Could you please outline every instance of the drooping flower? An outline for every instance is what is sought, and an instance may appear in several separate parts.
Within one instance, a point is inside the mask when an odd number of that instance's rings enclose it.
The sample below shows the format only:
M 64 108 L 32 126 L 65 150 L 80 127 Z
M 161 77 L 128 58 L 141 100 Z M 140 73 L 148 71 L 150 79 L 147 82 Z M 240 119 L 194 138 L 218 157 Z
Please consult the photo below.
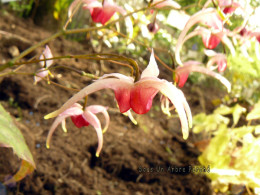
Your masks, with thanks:
M 75 125 L 76 127 L 80 128 L 86 126 L 92 125 L 95 129 L 97 133 L 98 139 L 98 147 L 96 152 L 96 156 L 99 156 L 100 153 L 103 145 L 103 134 L 107 129 L 109 124 L 110 119 L 106 108 L 102 106 L 98 105 L 94 105 L 86 107 L 83 111 L 83 109 L 81 105 L 77 103 L 75 103 L 69 108 L 64 111 L 64 112 L 60 113 L 53 123 L 50 129 L 48 134 L 46 143 L 46 147 L 49 148 L 50 141 L 53 134 L 58 125 L 61 123 L 63 128 L 64 132 L 67 132 L 65 121 L 66 117 L 71 117 L 72 121 Z M 99 119 L 97 118 L 95 114 L 102 112 L 105 117 L 106 123 L 104 130 L 103 128 L 103 133 Z
M 228 33 L 225 28 L 224 30 L 223 23 L 216 10 L 212 8 L 209 8 L 202 10 L 193 15 L 186 24 L 178 39 L 176 46 L 175 53 L 175 58 L 177 63 L 182 66 L 183 64 L 180 58 L 180 51 L 184 42 L 188 40 L 190 38 L 197 35 L 201 35 L 202 37 L 203 42 L 206 48 L 212 49 L 216 47 L 219 43 L 220 41 L 227 46 L 230 50 L 232 55 L 236 54 L 235 53 L 235 50 L 233 46 L 231 41 L 228 38 L 226 34 Z M 199 27 L 187 35 L 186 35 L 190 29 L 193 25 L 198 24 L 196 23 L 200 23 L 207 26 L 209 28 Z
M 183 87 L 187 80 L 190 73 L 191 72 L 197 72 L 205 74 L 209 76 L 211 76 L 218 80 L 227 88 L 227 89 L 229 93 L 231 89 L 231 85 L 229 81 L 225 78 L 219 74 L 212 71 L 207 68 L 204 67 L 199 65 L 200 63 L 201 62 L 193 61 L 186 61 L 183 66 L 180 66 L 176 68 L 176 73 L 175 71 L 176 77 L 175 75 L 175 80 L 178 84 L 179 87 Z
M 232 14 L 237 8 L 241 7 L 239 3 L 235 2 L 233 1 L 235 0 L 218 0 L 218 5 L 223 11 L 223 13 L 228 14 Z
M 211 68 L 209 69 L 214 70 L 216 68 L 218 68 L 218 71 L 221 72 L 225 71 L 225 70 L 227 66 L 227 59 L 226 55 L 225 55 L 221 53 L 216 53 L 215 51 L 211 50 L 204 50 L 204 51 L 207 56 L 211 57 L 209 61 L 207 63 L 207 68 Z M 218 66 L 216 67 L 212 66 L 215 64 Z
M 120 6 L 119 6 L 111 0 L 104 0 L 102 6 L 102 3 L 97 0 L 74 0 L 70 6 L 68 12 L 68 17 L 70 18 L 72 15 L 73 11 L 77 6 L 79 3 L 83 3 L 83 9 L 85 9 L 89 10 L 93 21 L 96 23 L 102 23 L 102 25 L 104 25 L 110 20 L 113 15 L 117 12 L 123 15 L 125 15 L 128 13 Z M 130 17 L 126 17 L 125 20 L 125 25 L 130 38 L 134 37 L 133 36 L 133 25 Z
M 93 21 L 97 23 L 102 23 L 103 25 L 117 12 L 122 13 L 120 14 L 125 15 L 126 13 L 126 11 L 121 7 L 114 3 L 113 0 L 104 0 L 103 4 L 97 0 L 75 0 L 70 6 L 69 8 L 68 15 L 70 17 L 74 8 L 81 2 L 83 3 L 83 9 L 87 9 L 89 10 Z
M 51 74 L 48 69 L 52 64 L 53 62 L 53 60 L 47 60 L 45 61 L 40 61 L 40 66 L 43 68 L 40 68 L 37 72 L 35 77 L 34 75 L 35 84 L 41 80 L 42 80 L 42 78 L 46 77 L 50 74 Z M 52 52 L 51 51 L 47 44 L 45 48 L 45 49 L 41 55 L 39 59 L 41 60 L 46 59 L 53 58 Z
M 67 101 L 61 108 L 45 116 L 45 119 L 51 118 L 56 116 L 63 112 L 70 107 L 76 102 L 88 95 L 102 89 L 109 88 L 114 90 L 115 96 L 121 113 L 124 113 L 131 109 L 138 114 L 143 114 L 147 113 L 150 109 L 152 105 L 153 99 L 159 91 L 174 105 L 180 117 L 181 125 L 182 126 L 183 138 L 187 139 L 189 131 L 189 127 L 191 127 L 192 123 L 192 118 L 190 109 L 186 100 L 181 90 L 177 89 L 173 84 L 165 80 L 157 78 L 159 74 L 159 70 L 152 51 L 149 64 L 146 69 L 142 72 L 140 81 L 134 82 L 133 78 L 117 73 L 106 74 L 99 79 L 84 88 Z

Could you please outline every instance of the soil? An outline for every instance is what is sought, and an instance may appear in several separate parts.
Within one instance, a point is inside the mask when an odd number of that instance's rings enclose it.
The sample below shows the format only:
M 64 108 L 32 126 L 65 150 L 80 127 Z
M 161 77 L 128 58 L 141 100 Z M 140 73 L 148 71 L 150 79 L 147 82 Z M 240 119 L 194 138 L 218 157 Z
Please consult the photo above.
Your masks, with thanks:
M 180 195 L 189 194 L 212 194 L 210 182 L 205 175 L 187 172 L 189 166 L 199 165 L 197 158 L 200 153 L 192 144 L 197 138 L 191 133 L 187 141 L 183 140 L 178 117 L 168 119 L 160 110 L 160 97 L 157 95 L 148 114 L 142 115 L 134 115 L 139 125 L 134 125 L 127 117 L 118 112 L 113 91 L 105 90 L 89 95 L 88 105 L 97 104 L 108 106 L 111 119 L 108 131 L 104 135 L 104 145 L 99 158 L 95 157 L 97 145 L 97 134 L 91 126 L 78 129 L 73 124 L 69 118 L 67 122 L 68 133 L 63 132 L 59 126 L 53 136 L 50 149 L 45 148 L 46 137 L 53 120 L 44 120 L 43 116 L 57 109 L 76 92 L 47 83 L 43 80 L 34 86 L 33 75 L 9 74 L 0 78 L 0 102 L 14 118 L 23 134 L 32 153 L 37 167 L 35 171 L 14 186 L 7 187 L 8 194 L 92 194 L 121 194 L 133 194 L 137 195 L 156 194 L 176 194 Z M 15 17 L 5 12 L 0 12 L 0 30 L 7 33 L 0 33 L 0 63 L 2 64 L 10 60 L 15 53 L 10 52 L 10 47 L 15 46 L 21 52 L 32 45 L 51 35 L 51 33 L 27 20 Z M 113 72 L 128 74 L 128 69 L 117 65 L 86 60 L 70 59 L 72 60 L 56 60 L 53 66 L 64 65 L 98 75 Z M 49 44 L 54 56 L 93 53 L 91 45 L 86 41 L 82 43 L 67 40 L 63 38 L 57 38 Z M 202 89 L 210 91 L 205 97 L 201 97 L 200 92 L 188 85 L 183 90 L 194 114 L 203 109 L 210 111 L 213 107 L 209 100 L 215 97 L 219 97 L 219 92 L 215 92 L 210 89 Z M 89 78 L 83 77 L 72 71 L 62 68 L 52 69 L 54 76 L 51 80 L 56 83 L 68 87 L 80 89 L 92 82 Z M 0 148 L 0 181 L 4 181 L 7 175 L 14 174 L 19 167 L 20 161 L 10 149 Z M 37 64 L 22 65 L 17 72 L 33 72 L 39 68 Z M 28 56 L 24 60 L 34 57 L 38 58 L 44 47 L 40 47 Z M 170 79 L 170 73 L 160 66 L 161 72 L 160 77 Z M 172 168 L 181 167 L 187 171 L 168 171 L 168 167 Z

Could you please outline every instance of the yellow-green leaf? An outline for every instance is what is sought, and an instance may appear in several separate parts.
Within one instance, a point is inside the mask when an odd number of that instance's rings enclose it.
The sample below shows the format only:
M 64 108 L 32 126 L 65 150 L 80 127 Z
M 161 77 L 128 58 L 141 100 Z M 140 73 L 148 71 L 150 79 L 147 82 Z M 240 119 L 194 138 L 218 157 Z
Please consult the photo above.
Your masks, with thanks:
M 253 110 L 248 114 L 246 119 L 249 120 L 260 119 L 260 99 L 256 105 L 255 105 Z
M 18 172 L 11 178 L 9 180 L 4 183 L 6 184 L 18 181 L 22 179 L 28 174 L 32 172 L 35 168 L 35 164 L 31 153 L 26 143 L 22 134 L 18 128 L 17 128 L 13 122 L 11 117 L 0 104 L 0 146 L 12 148 L 15 154 L 17 154 L 20 159 L 21 157 L 22 161 L 21 166 Z

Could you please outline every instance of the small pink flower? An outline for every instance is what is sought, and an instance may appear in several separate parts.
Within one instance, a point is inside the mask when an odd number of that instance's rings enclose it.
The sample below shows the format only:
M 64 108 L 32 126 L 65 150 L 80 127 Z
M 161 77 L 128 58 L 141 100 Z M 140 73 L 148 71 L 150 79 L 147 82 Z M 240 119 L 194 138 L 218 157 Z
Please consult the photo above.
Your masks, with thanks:
M 219 6 L 223 11 L 223 13 L 228 14 L 232 14 L 237 8 L 241 7 L 239 3 L 235 2 L 233 1 L 235 0 L 218 0 L 218 4 Z
M 81 0 L 76 0 L 70 5 L 68 14 L 70 18 L 72 11 L 81 1 L 83 4 L 83 8 L 89 10 L 93 21 L 97 23 L 102 23 L 103 25 L 108 21 L 109 21 L 112 16 L 117 12 L 122 13 L 120 14 L 125 15 L 126 13 L 126 11 L 121 7 L 117 5 L 112 1 L 114 0 L 104 0 L 103 4 L 97 0 L 85 0 L 79 1 Z
M 80 128 L 85 126 L 89 126 L 90 123 L 95 129 L 97 133 L 98 139 L 98 146 L 96 154 L 98 157 L 100 153 L 103 145 L 103 134 L 107 129 L 109 124 L 110 119 L 106 108 L 102 106 L 98 105 L 94 105 L 86 107 L 84 111 L 82 107 L 80 104 L 76 103 L 69 108 L 64 111 L 64 112 L 60 113 L 53 123 L 49 131 L 46 143 L 46 147 L 49 148 L 49 144 L 52 136 L 55 130 L 60 123 L 62 123 L 62 127 L 65 132 L 67 132 L 65 121 L 66 117 L 71 117 L 72 121 L 75 125 L 76 127 Z M 103 133 L 102 132 L 101 125 L 99 120 L 96 116 L 95 114 L 100 113 L 100 112 L 104 114 L 106 122 L 105 128 L 103 129 Z
M 48 69 L 52 64 L 53 62 L 53 60 L 47 60 L 45 61 L 41 61 L 40 64 L 41 68 L 37 71 L 36 76 L 34 76 L 35 84 L 41 80 L 43 79 L 41 78 L 47 77 L 50 73 Z M 41 60 L 45 59 L 53 58 L 52 52 L 51 51 L 47 44 L 45 48 L 45 49 L 39 59 Z
M 207 64 L 207 68 L 211 68 L 209 69 L 213 70 L 216 68 L 212 66 L 215 64 L 217 64 L 218 71 L 221 72 L 225 71 L 225 70 L 227 66 L 227 60 L 226 55 L 225 55 L 221 53 L 216 53 L 215 51 L 211 50 L 205 50 L 205 54 L 210 57 L 211 57 Z
M 207 56 L 211 57 L 207 64 L 207 68 L 211 68 L 209 69 L 213 70 L 217 68 L 218 68 L 219 73 L 220 72 L 224 72 L 226 70 L 227 66 L 227 56 L 221 53 L 216 53 L 215 51 L 211 50 L 204 50 L 204 52 Z M 213 67 L 214 64 L 217 64 L 217 67 Z
M 235 55 L 235 50 L 232 43 L 227 36 L 228 32 L 223 26 L 223 22 L 220 18 L 216 10 L 212 8 L 208 8 L 200 11 L 195 14 L 189 19 L 179 37 L 176 45 L 175 54 L 175 58 L 177 63 L 182 66 L 183 64 L 180 58 L 180 53 L 182 46 L 188 39 L 197 35 L 201 35 L 202 37 L 203 42 L 206 48 L 212 49 L 216 47 L 219 43 L 220 41 L 227 46 L 230 50 L 232 55 Z M 199 27 L 198 27 L 193 31 L 186 35 L 189 31 L 191 27 L 198 23 L 200 23 L 205 25 L 209 28 Z
M 180 66 L 176 68 L 176 72 L 175 73 L 176 75 L 175 80 L 178 84 L 179 87 L 183 87 L 186 82 L 190 72 L 197 72 L 205 74 L 209 76 L 211 76 L 218 80 L 227 88 L 227 89 L 229 93 L 231 89 L 231 85 L 228 80 L 219 74 L 212 71 L 207 68 L 200 66 L 199 67 L 200 62 L 194 61 L 186 61 L 183 66 Z
M 56 116 L 63 112 L 76 102 L 88 95 L 102 89 L 109 88 L 114 90 L 115 96 L 121 113 L 125 113 L 131 109 L 138 114 L 143 114 L 147 113 L 150 109 L 152 105 L 153 99 L 159 91 L 174 105 L 178 114 L 179 114 L 182 127 L 183 134 L 183 138 L 187 139 L 189 132 L 189 127 L 191 127 L 192 119 L 191 112 L 187 102 L 182 92 L 178 89 L 171 83 L 165 80 L 157 78 L 159 74 L 159 70 L 152 51 L 149 64 L 146 69 L 142 72 L 140 81 L 134 82 L 133 78 L 117 73 L 106 74 L 102 77 L 90 85 L 86 86 L 86 87 L 76 94 L 63 105 L 60 109 L 45 116 L 45 119 L 51 118 Z

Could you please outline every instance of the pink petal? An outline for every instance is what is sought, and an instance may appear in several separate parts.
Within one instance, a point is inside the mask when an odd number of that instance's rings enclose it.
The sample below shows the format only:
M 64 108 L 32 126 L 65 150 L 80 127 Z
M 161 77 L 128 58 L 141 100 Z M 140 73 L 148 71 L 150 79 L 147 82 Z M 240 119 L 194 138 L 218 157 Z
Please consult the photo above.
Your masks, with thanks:
M 102 23 L 103 25 L 113 16 L 116 11 L 107 9 L 105 10 L 102 8 L 94 8 L 91 14 L 92 18 L 93 21 L 97 23 Z
M 179 87 L 182 88 L 186 82 L 188 78 L 189 74 L 190 73 L 180 73 L 182 74 L 177 74 L 177 81 L 175 82 L 177 82 Z
M 97 1 L 92 1 L 88 3 L 85 4 L 83 8 L 85 9 L 89 9 L 92 17 L 92 20 L 97 23 L 102 23 L 103 25 L 108 21 L 109 21 L 112 16 L 113 16 L 115 12 L 118 12 L 124 15 L 126 14 L 126 11 L 121 7 L 116 5 L 113 1 L 105 0 L 103 5 Z
M 42 80 L 42 78 L 46 77 L 48 74 L 48 70 L 44 69 L 46 68 L 42 68 L 38 70 L 38 74 L 37 72 L 35 77 L 34 75 L 34 78 L 35 84 L 41 80 Z
M 159 91 L 172 102 L 176 109 L 179 115 L 181 122 L 182 129 L 183 133 L 183 138 L 187 140 L 189 130 L 189 126 L 191 126 L 192 119 L 191 117 L 191 113 L 189 107 L 187 107 L 186 100 L 184 97 L 183 93 L 179 90 L 171 83 L 165 80 L 157 79 L 144 79 L 146 80 L 141 80 L 140 79 L 139 84 L 146 88 L 153 88 L 158 90 Z M 188 116 L 188 121 L 187 119 Z M 189 124 L 188 122 L 189 119 Z
M 45 47 L 45 49 L 40 57 L 40 60 L 45 59 L 53 58 L 53 56 L 49 47 L 48 46 L 47 44 Z M 47 68 L 48 68 L 52 65 L 53 61 L 54 60 L 48 60 L 46 61 L 41 61 L 40 64 L 42 67 Z
M 223 54 L 217 54 L 216 52 L 215 56 L 214 56 L 208 61 L 207 66 L 209 68 L 213 66 L 215 64 L 217 64 L 218 68 L 219 73 L 220 72 L 222 72 L 226 69 L 227 65 L 227 60 L 225 55 Z
M 222 31 L 223 27 L 223 25 L 221 21 L 217 16 L 217 13 L 215 9 L 211 8 L 207 8 L 198 12 L 191 17 L 186 24 L 178 39 L 176 46 L 175 53 L 175 57 L 176 61 L 179 65 L 183 65 L 180 58 L 180 51 L 184 42 L 186 34 L 187 34 L 191 27 L 197 23 L 201 23 L 200 22 L 209 26 L 214 29 L 216 29 L 220 31 Z
M 162 2 L 162 0 L 154 0 L 151 6 L 155 5 L 156 8 L 171 7 L 175 8 L 176 9 L 180 9 L 181 7 L 177 2 L 170 0 L 166 0 Z M 162 3 L 157 3 L 160 2 Z
M 211 49 L 213 49 L 217 47 L 217 46 L 220 42 L 220 38 L 217 36 L 210 33 L 211 34 L 203 34 L 202 36 L 203 44 L 204 44 L 206 48 Z
M 124 86 L 122 87 L 118 87 L 115 91 L 114 89 L 115 97 L 116 99 L 121 113 L 123 113 L 127 111 L 131 108 L 130 103 L 130 99 L 131 89 L 129 88 L 125 88 Z
M 115 91 L 121 87 L 126 89 L 129 88 L 131 89 L 133 86 L 133 82 L 129 81 L 130 80 L 122 79 L 108 78 L 106 79 L 102 79 L 98 80 L 91 84 L 87 86 L 80 91 L 68 100 L 62 107 L 55 111 L 49 114 L 44 117 L 46 119 L 52 118 L 58 115 L 63 112 L 81 99 L 90 94 L 100 90 L 102 89 L 109 88 L 114 90 Z M 120 94 L 121 97 L 124 94 Z
M 103 129 L 103 133 L 106 132 L 106 131 L 108 128 L 110 122 L 110 118 L 108 112 L 107 113 L 107 108 L 103 106 L 97 105 L 91 105 L 93 106 L 89 106 L 85 109 L 88 111 L 94 114 L 100 113 L 100 112 L 104 115 L 106 122 L 105 127 Z
M 158 65 L 157 64 L 154 57 L 154 52 L 153 49 L 151 54 L 149 63 L 145 70 L 144 69 L 141 75 L 141 79 L 147 77 L 158 77 L 159 73 Z
M 212 71 L 204 67 L 198 65 L 194 62 L 188 61 L 186 65 L 181 67 L 178 69 L 178 73 L 181 74 L 184 72 L 186 73 L 187 71 L 192 72 L 199 72 L 213 77 L 218 80 L 224 85 L 225 85 L 229 93 L 231 90 L 231 85 L 229 81 L 225 78 L 219 74 Z
M 60 116 L 56 118 L 51 127 L 48 134 L 46 143 L 46 147 L 49 148 L 50 146 L 50 141 L 53 134 L 59 124 L 69 116 Z
M 60 114 L 60 116 L 68 116 L 79 115 L 83 114 L 83 109 L 81 108 L 83 108 L 80 104 L 76 103 L 75 102 L 72 106 Z
M 75 115 L 77 116 L 74 115 L 70 117 L 72 118 L 71 119 L 74 124 L 77 128 L 80 128 L 85 126 L 89 126 L 89 124 L 82 115 Z
M 223 59 L 224 60 L 219 60 L 218 63 L 218 71 L 220 72 L 224 72 L 227 66 L 227 61 Z
M 46 143 L 46 147 L 49 148 L 49 144 L 52 136 L 58 125 L 63 121 L 65 121 L 66 118 L 75 114 L 81 114 L 83 113 L 82 108 L 79 104 L 76 103 L 74 104 L 68 109 L 63 112 L 56 118 L 51 127 L 48 134 Z
M 102 149 L 103 143 L 103 136 L 100 122 L 98 118 L 92 113 L 86 110 L 86 112 L 85 110 L 83 116 L 89 123 L 90 124 L 95 128 L 95 129 L 97 133 L 98 139 L 98 147 L 96 152 L 96 156 L 98 157 Z
M 142 86 L 141 84 L 136 83 L 135 87 L 131 90 L 131 97 L 130 104 L 133 111 L 138 114 L 144 114 L 148 112 L 151 108 L 153 99 L 158 92 L 159 90 L 152 87 L 147 88 Z

